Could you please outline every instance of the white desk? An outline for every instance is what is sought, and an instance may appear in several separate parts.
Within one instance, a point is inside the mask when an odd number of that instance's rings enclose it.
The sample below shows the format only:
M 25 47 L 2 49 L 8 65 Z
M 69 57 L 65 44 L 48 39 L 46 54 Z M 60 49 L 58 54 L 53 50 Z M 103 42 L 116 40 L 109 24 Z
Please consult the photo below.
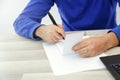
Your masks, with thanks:
M 114 79 L 109 72 L 105 69 L 98 70 L 92 71 L 80 72 L 67 75 L 61 76 L 54 76 L 53 74 L 50 66 L 44 51 L 41 43 L 43 42 L 41 41 L 35 41 L 27 39 L 24 38 L 17 35 L 4 35 L 0 37 L 0 80 L 114 80 Z M 108 31 L 104 30 L 101 30 L 97 31 L 86 31 L 86 34 L 89 35 L 99 35 L 104 34 Z M 109 54 L 114 54 L 120 52 L 120 48 L 118 47 L 111 49 L 104 53 L 111 55 Z

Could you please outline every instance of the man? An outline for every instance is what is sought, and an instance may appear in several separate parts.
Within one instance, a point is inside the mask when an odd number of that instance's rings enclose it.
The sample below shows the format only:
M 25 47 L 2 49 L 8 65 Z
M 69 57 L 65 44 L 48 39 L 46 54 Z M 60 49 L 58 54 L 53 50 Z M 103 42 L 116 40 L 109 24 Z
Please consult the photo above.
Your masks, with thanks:
M 74 46 L 73 47 L 72 49 L 77 53 L 84 57 L 90 57 L 98 55 L 103 52 L 109 49 L 118 45 L 119 45 L 120 37 L 120 25 L 119 27 L 116 23 L 116 6 L 118 1 L 116 0 L 73 0 L 31 0 L 23 11 L 16 20 L 14 24 L 15 31 L 19 34 L 27 38 L 39 40 L 43 39 L 42 40 L 52 43 L 58 42 L 60 40 L 64 37 L 65 37 L 65 31 L 73 31 L 80 30 L 78 31 L 84 30 L 88 30 L 107 29 L 111 29 L 108 34 L 101 36 L 88 38 L 83 40 Z M 41 21 L 44 16 L 48 13 L 50 9 L 54 4 L 55 2 L 57 6 L 62 20 L 62 25 L 57 25 L 59 26 L 53 25 L 42 25 Z

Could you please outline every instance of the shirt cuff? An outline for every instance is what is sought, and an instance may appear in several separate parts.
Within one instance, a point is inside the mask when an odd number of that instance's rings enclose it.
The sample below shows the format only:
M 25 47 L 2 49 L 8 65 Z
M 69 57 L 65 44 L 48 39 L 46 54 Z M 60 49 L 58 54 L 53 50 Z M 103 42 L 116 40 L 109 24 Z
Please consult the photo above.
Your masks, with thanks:
M 119 41 L 120 41 L 120 25 L 116 27 L 109 31 L 110 32 L 114 32 L 116 35 Z
M 36 24 L 35 26 L 31 28 L 30 33 L 29 37 L 30 35 L 31 37 L 31 39 L 36 40 L 43 40 L 39 37 L 35 37 L 34 33 L 36 29 L 42 25 L 43 24 Z

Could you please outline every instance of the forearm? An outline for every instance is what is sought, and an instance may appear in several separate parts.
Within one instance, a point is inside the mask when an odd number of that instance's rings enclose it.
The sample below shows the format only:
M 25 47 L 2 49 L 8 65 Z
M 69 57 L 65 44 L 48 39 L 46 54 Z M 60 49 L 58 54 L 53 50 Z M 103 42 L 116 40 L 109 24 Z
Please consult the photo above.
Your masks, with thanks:
M 27 38 L 32 39 L 36 39 L 38 38 L 34 38 L 34 32 L 37 27 L 41 25 L 41 24 L 36 22 L 29 18 L 25 16 L 21 16 L 19 17 L 18 17 L 14 23 L 14 28 L 16 33 Z
M 53 0 L 49 0 L 47 3 L 46 0 L 31 0 L 26 7 L 15 21 L 14 24 L 14 28 L 17 34 L 18 34 L 27 38 L 32 39 L 39 39 L 35 37 L 34 38 L 34 33 L 37 28 L 41 25 L 41 21 L 42 19 L 47 13 L 53 4 L 54 2 L 51 1 Z

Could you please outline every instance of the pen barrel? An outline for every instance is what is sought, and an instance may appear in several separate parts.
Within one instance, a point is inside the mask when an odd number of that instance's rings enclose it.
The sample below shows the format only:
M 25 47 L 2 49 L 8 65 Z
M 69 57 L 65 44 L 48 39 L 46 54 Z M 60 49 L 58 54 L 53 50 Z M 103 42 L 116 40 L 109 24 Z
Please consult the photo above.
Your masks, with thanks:
M 58 26 L 56 22 L 50 12 L 48 12 L 48 15 L 54 25 Z M 63 35 L 59 33 L 61 36 Z M 63 39 L 64 40 L 65 40 L 64 36 Z
M 50 12 L 48 12 L 48 15 L 54 25 L 58 26 L 56 22 Z

